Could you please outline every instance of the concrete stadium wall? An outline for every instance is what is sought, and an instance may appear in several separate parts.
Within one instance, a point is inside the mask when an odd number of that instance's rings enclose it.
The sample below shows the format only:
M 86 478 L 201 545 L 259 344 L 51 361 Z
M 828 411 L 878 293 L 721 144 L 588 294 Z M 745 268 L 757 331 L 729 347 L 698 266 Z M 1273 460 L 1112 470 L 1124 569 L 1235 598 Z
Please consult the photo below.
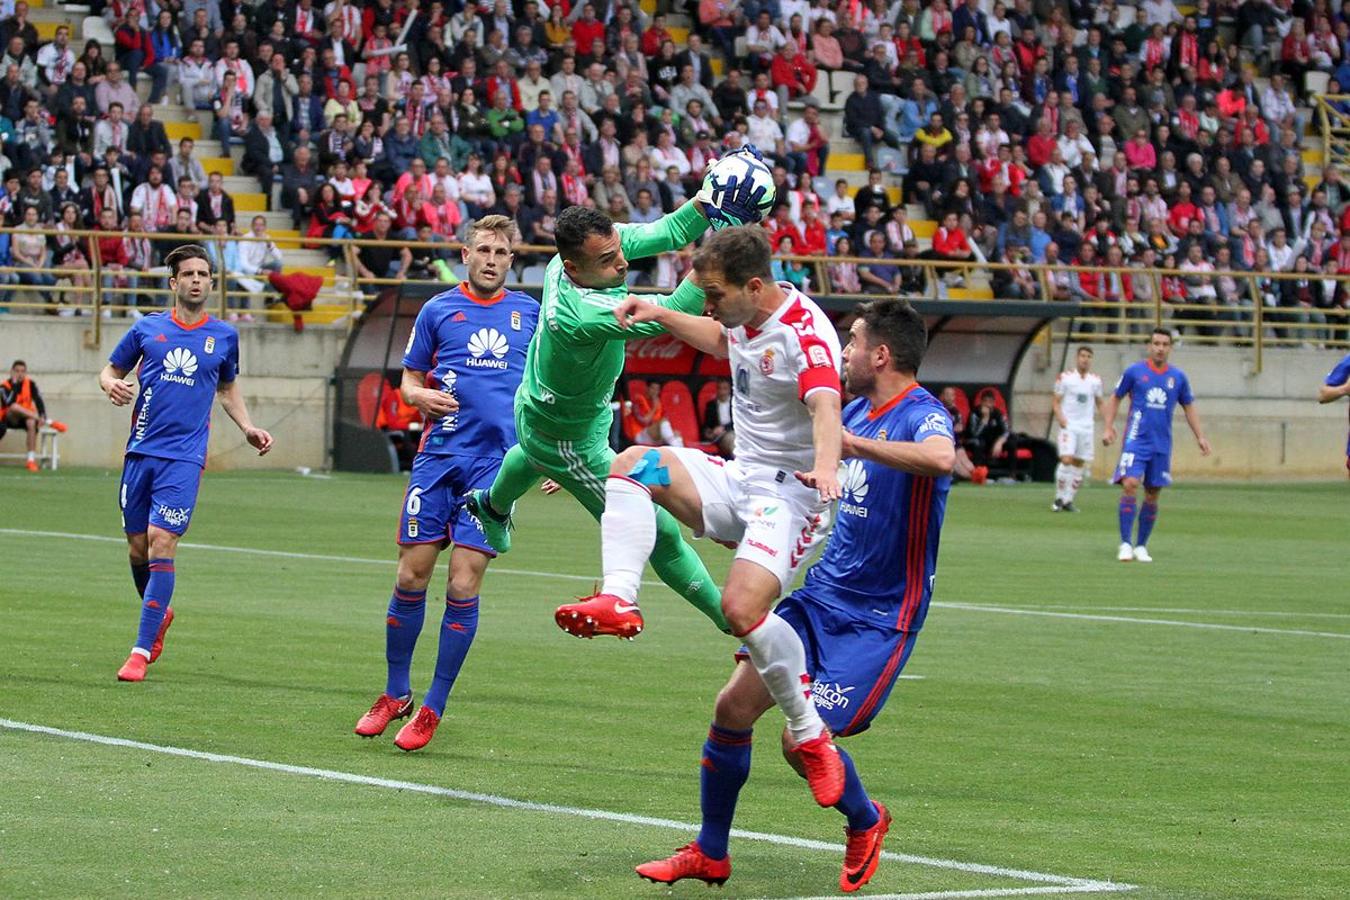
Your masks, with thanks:
M 1173 352 L 1172 361 L 1190 377 L 1201 422 L 1214 450 L 1209 458 L 1202 457 L 1179 409 L 1174 421 L 1174 477 L 1178 479 L 1303 479 L 1344 477 L 1347 419 L 1346 403 L 1319 405 L 1316 400 L 1318 388 L 1342 354 L 1334 351 L 1283 349 L 1265 351 L 1262 373 L 1252 374 L 1254 350 L 1242 348 L 1189 347 L 1183 341 Z M 1040 343 L 1027 354 L 1016 379 L 1013 417 L 1015 429 L 1039 437 L 1048 434 L 1053 383 L 1060 367 L 1064 344 L 1058 341 L 1048 361 Z M 1142 341 L 1134 346 L 1094 344 L 1094 367 L 1109 392 L 1123 369 L 1146 354 Z M 1099 444 L 1092 477 L 1107 480 L 1118 457 L 1119 447 L 1103 448 Z M 1117 416 L 1117 430 L 1124 428 L 1124 410 Z
M 1178 478 L 1298 479 L 1342 477 L 1347 425 L 1346 403 L 1322 406 L 1315 402 L 1317 387 L 1340 356 L 1332 351 L 1268 350 L 1263 373 L 1251 375 L 1252 350 L 1191 347 L 1182 344 L 1172 358 L 1191 378 L 1202 420 L 1215 451 L 1209 459 L 1201 458 L 1181 416 L 1177 413 L 1174 472 Z M 278 444 L 269 456 L 259 459 L 218 406 L 213 415 L 209 466 L 216 469 L 326 467 L 328 381 L 345 341 L 346 330 L 312 328 L 298 335 L 288 329 L 243 327 L 241 333 L 242 388 L 255 422 L 273 432 Z M 107 321 L 99 348 L 84 346 L 89 322 L 0 314 L 0 366 L 6 371 L 13 358 L 26 359 L 55 417 L 68 421 L 72 430 L 61 440 L 64 464 L 119 468 L 129 424 L 129 410 L 113 408 L 98 388 L 96 375 L 128 324 Z M 1064 346 L 1057 342 L 1048 359 L 1040 342 L 1027 353 L 1015 383 L 1013 418 L 1016 430 L 1044 437 L 1050 418 L 1051 391 Z M 1144 354 L 1140 346 L 1095 345 L 1095 366 L 1109 389 L 1124 367 Z M 1093 477 L 1108 478 L 1119 449 L 1099 447 Z M 0 444 L 5 452 L 23 449 L 13 430 Z
M 254 422 L 272 433 L 277 443 L 269 455 L 260 459 L 218 405 L 213 411 L 208 464 L 211 469 L 325 467 L 328 436 L 325 431 L 328 383 L 346 338 L 346 329 L 311 328 L 298 335 L 289 329 L 241 327 L 241 387 Z M 23 358 L 42 391 L 51 417 L 65 421 L 71 429 L 60 441 L 63 465 L 120 468 L 130 422 L 130 407 L 114 408 L 98 387 L 97 374 L 130 324 L 123 320 L 105 322 L 99 347 L 86 347 L 85 340 L 91 322 L 0 314 L 0 368 L 6 375 L 13 359 Z M 22 451 L 22 437 L 11 430 L 0 443 L 0 451 Z

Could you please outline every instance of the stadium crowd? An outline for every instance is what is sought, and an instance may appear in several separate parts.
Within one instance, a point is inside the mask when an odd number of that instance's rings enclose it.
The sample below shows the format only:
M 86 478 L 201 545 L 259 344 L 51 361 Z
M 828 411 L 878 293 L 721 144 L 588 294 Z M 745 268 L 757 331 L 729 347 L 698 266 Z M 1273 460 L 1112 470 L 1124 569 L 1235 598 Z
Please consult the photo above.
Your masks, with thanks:
M 67 28 L 41 46 L 24 2 L 0 3 L 0 123 L 5 167 L 0 212 L 9 226 L 161 231 L 193 236 L 247 229 L 214 175 L 207 180 L 189 139 L 172 146 L 154 110 L 171 96 L 213 114 L 213 138 L 244 146 L 240 168 L 289 211 L 305 236 L 454 239 L 474 217 L 493 211 L 515 217 L 526 243 L 550 245 L 557 212 L 571 204 L 593 204 L 619 221 L 650 221 L 692 195 L 710 162 L 752 141 L 772 165 L 781 203 L 767 222 L 777 252 L 877 259 L 828 264 L 822 286 L 813 267 L 780 260 L 780 277 L 819 291 L 916 294 L 927 288 L 923 267 L 895 265 L 895 258 L 1176 267 L 1187 274 L 1173 279 L 1059 270 L 1046 283 L 1023 268 L 994 271 L 995 295 L 1151 305 L 1155 289 L 1170 303 L 1250 304 L 1246 283 L 1208 274 L 1217 269 L 1296 271 L 1307 278 L 1261 281 L 1262 302 L 1314 323 L 1348 298 L 1322 275 L 1350 271 L 1350 196 L 1337 171 L 1307 172 L 1300 151 L 1307 83 L 1350 84 L 1350 8 L 1333 9 L 1330 0 L 1202 0 L 1184 15 L 1171 0 L 1055 3 L 1050 0 L 873 0 L 700 0 L 647 15 L 632 0 L 380 0 L 252 4 L 243 0 L 113 0 L 101 8 L 116 44 L 74 47 Z M 81 241 L 17 236 L 3 248 L 13 281 L 50 285 L 42 262 L 77 268 L 90 257 Z M 357 265 L 362 277 L 450 276 L 435 254 L 373 248 Z M 845 135 L 860 143 L 871 172 L 860 191 L 827 176 L 832 141 Z M 173 247 L 110 237 L 100 243 L 103 262 L 143 271 Z M 637 281 L 669 287 L 688 269 L 688 256 L 674 254 L 634 268 Z M 886 188 L 897 185 L 940 226 L 926 248 Z M 264 277 L 280 257 L 240 247 L 231 272 Z M 694 29 L 678 41 L 666 21 L 670 13 L 687 14 Z M 826 87 L 836 72 L 852 73 L 852 91 L 831 97 Z M 134 86 L 148 77 L 151 91 L 143 104 Z

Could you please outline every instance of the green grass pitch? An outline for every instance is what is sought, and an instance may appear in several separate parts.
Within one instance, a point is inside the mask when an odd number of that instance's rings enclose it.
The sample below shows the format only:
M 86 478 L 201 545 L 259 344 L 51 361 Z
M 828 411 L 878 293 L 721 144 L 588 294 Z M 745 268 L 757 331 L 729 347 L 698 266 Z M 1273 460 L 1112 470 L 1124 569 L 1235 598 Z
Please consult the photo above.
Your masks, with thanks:
M 1347 488 L 1343 483 L 1288 486 L 1181 485 L 1165 492 L 1150 565 L 1116 563 L 1115 492 L 1101 486 L 1083 492 L 1080 515 L 1051 515 L 1048 487 L 958 487 L 949 503 L 935 603 L 906 674 L 872 730 L 848 742 L 870 790 L 896 813 L 887 849 L 923 860 L 885 860 L 865 895 L 1005 896 L 1035 888 L 1069 896 L 1091 881 L 1137 886 L 1125 897 L 1338 898 L 1350 895 L 1350 590 L 1346 560 Z M 599 566 L 598 530 L 569 497 L 530 497 L 520 512 L 515 549 L 487 576 L 479 634 L 435 741 L 423 753 L 400 754 L 386 737 L 364 742 L 350 728 L 383 686 L 383 613 L 392 584 L 396 517 L 404 482 L 391 477 L 207 474 L 189 540 L 177 559 L 176 621 L 163 656 L 141 686 L 114 681 L 133 636 L 138 609 L 120 542 L 116 472 L 76 471 L 37 475 L 0 472 L 0 719 L 113 738 L 565 807 L 696 822 L 698 752 L 735 645 L 665 588 L 644 589 L 648 630 L 635 642 L 572 640 L 553 626 L 552 607 L 588 590 Z M 638 880 L 631 868 L 691 839 L 679 829 L 484 802 L 18 730 L 0 725 L 0 897 L 150 896 L 771 897 L 836 894 L 840 852 L 733 838 L 733 878 L 720 893 L 686 882 L 669 891 Z M 739 828 L 839 844 L 841 817 L 817 807 L 776 751 L 781 719 L 772 711 L 757 730 L 753 775 L 741 798 Z M 414 691 L 426 688 L 435 653 L 434 605 L 414 664 Z M 705 541 L 700 547 L 719 576 L 729 557 Z M 1042 882 L 966 863 L 1062 877 Z M 307 555 L 269 555 L 224 549 L 249 548 Z

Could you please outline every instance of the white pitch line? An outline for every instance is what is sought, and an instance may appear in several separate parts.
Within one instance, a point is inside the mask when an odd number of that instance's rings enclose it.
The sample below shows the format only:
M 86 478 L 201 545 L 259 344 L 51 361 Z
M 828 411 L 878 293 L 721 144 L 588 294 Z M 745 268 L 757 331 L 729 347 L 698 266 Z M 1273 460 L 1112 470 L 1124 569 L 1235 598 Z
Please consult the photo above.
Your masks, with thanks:
M 1077 611 L 1082 612 L 1143 612 L 1165 614 L 1185 614 L 1297 618 L 1350 619 L 1350 613 L 1304 612 L 1289 610 L 1277 611 L 1261 610 L 1211 609 L 1183 608 L 1168 608 L 1129 606 L 1094 606 L 1051 604 L 1036 604 L 1025 607 L 1029 609 Z
M 1033 608 L 1014 608 L 968 603 L 933 601 L 931 606 L 980 612 L 1134 624 L 1155 625 L 1211 630 L 1350 639 L 1350 633 L 1342 633 L 1246 626 L 1174 620 L 1062 612 Z M 183 542 L 177 546 L 184 548 L 269 557 L 391 567 L 396 564 L 396 560 L 207 544 Z M 0 528 L 1 535 L 62 538 L 106 543 L 125 544 L 125 539 L 109 536 L 67 532 Z M 489 573 L 595 583 L 597 579 L 593 576 L 494 566 L 489 568 Z M 641 584 L 658 587 L 666 587 L 661 581 L 645 580 Z
M 675 820 L 608 811 L 526 801 L 495 795 L 464 791 L 426 784 L 181 748 L 52 727 L 0 718 L 0 728 L 79 741 L 106 746 L 132 749 L 220 764 L 226 764 L 359 785 L 426 794 L 502 808 L 530 811 L 688 832 L 697 831 L 699 826 Z M 1132 890 L 1133 885 L 1064 876 L 1010 868 L 884 851 L 883 858 L 909 864 L 1041 883 L 1059 888 L 1054 893 L 1123 891 Z M 840 853 L 844 848 L 827 842 L 769 833 L 733 829 L 732 835 L 737 838 L 802 849 Z M 1004 892 L 943 894 L 949 897 L 1006 896 Z
M 959 900 L 963 898 L 993 898 L 1080 893 L 1107 893 L 1131 891 L 1136 886 L 1118 883 L 1089 881 L 1077 884 L 1002 889 L 998 888 L 891 894 L 865 894 L 866 900 Z M 791 900 L 851 900 L 859 895 L 822 895 L 824 896 L 791 898 Z
M 958 610 L 1093 621 L 1155 625 L 1236 632 L 1318 637 L 1350 640 L 1350 633 L 1325 632 L 1296 629 L 1280 629 L 1255 626 L 1246 626 L 1176 620 L 1060 612 L 1027 608 L 1014 608 L 952 602 L 933 602 L 932 606 Z

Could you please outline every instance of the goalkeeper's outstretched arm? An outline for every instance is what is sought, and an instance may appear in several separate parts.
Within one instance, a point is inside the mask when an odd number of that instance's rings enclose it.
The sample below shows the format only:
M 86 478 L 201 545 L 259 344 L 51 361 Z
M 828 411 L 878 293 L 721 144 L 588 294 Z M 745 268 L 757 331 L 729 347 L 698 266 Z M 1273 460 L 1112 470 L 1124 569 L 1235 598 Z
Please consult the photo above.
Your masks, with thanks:
M 567 322 L 567 333 L 587 339 L 634 340 L 666 333 L 665 325 L 656 321 L 642 321 L 624 324 L 616 317 L 615 310 L 626 304 L 629 298 L 596 291 L 588 292 L 580 297 L 575 309 L 576 320 Z M 671 294 L 643 294 L 640 299 L 645 304 L 692 316 L 701 316 L 705 306 L 705 294 L 692 278 L 686 277 Z
M 689 200 L 678 209 L 653 222 L 637 225 L 617 225 L 622 250 L 625 257 L 630 260 L 646 258 L 682 249 L 699 238 L 710 225 L 699 200 Z

